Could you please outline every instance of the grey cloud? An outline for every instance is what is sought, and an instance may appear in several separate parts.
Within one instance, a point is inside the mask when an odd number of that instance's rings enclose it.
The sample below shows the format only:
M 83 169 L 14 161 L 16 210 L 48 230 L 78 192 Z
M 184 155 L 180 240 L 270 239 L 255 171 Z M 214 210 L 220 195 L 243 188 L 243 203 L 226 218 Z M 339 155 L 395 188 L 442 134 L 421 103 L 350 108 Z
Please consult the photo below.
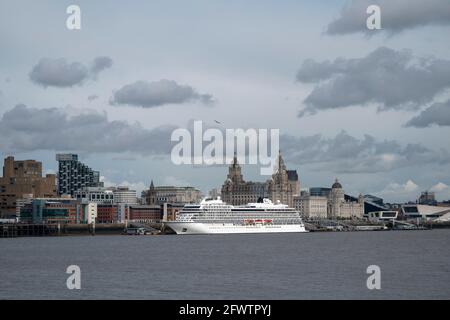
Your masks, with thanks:
M 286 135 L 280 136 L 280 146 L 286 159 L 301 166 L 307 165 L 317 171 L 327 171 L 339 173 L 367 173 L 386 172 L 406 167 L 434 163 L 442 165 L 446 165 L 450 164 L 450 153 L 446 150 L 431 150 L 419 144 L 409 144 L 402 146 L 398 142 L 391 140 L 378 141 L 373 137 L 369 135 L 365 135 L 362 139 L 356 138 L 343 131 L 332 138 L 327 138 L 319 134 L 317 135 L 302 137 L 297 137 Z
M 376 34 L 378 30 L 369 30 L 366 26 L 366 20 L 368 16 L 366 12 L 369 5 L 379 5 L 381 12 L 381 22 L 382 30 L 392 33 L 396 33 L 406 29 L 430 25 L 450 25 L 450 6 L 448 0 L 384 0 L 353 0 L 347 2 L 341 12 L 339 17 L 328 25 L 326 33 L 333 35 L 362 32 L 371 35 Z
M 64 58 L 55 59 L 43 58 L 34 66 L 29 75 L 30 79 L 36 84 L 46 87 L 51 86 L 63 88 L 66 87 L 71 87 L 77 85 L 81 85 L 89 78 L 93 78 L 95 79 L 99 72 L 111 66 L 112 64 L 112 59 L 105 57 L 99 57 L 94 60 L 92 67 L 90 68 L 79 62 L 74 62 L 70 63 Z
M 99 98 L 98 95 L 89 95 L 87 99 L 88 99 L 89 102 L 91 102 Z
M 40 150 L 69 151 L 96 153 L 112 153 L 133 152 L 144 155 L 167 154 L 171 151 L 170 135 L 175 128 L 170 126 L 162 126 L 150 130 L 144 128 L 138 123 L 130 124 L 124 121 L 110 121 L 105 113 L 100 113 L 93 111 L 84 111 L 76 115 L 69 115 L 64 109 L 52 108 L 40 109 L 28 107 L 24 105 L 18 105 L 12 109 L 4 113 L 0 121 L 0 149 L 9 152 L 22 152 Z
M 431 106 L 424 110 L 418 115 L 407 122 L 406 125 L 408 127 L 416 127 L 421 128 L 428 127 L 433 125 L 444 126 L 450 126 L 450 100 L 443 103 L 435 103 L 431 105 Z
M 196 90 L 189 86 L 185 85 L 178 85 L 175 81 L 162 79 L 162 80 L 154 82 L 138 81 L 124 86 L 115 92 L 110 102 L 114 105 L 126 105 L 137 106 L 145 108 L 150 108 L 160 106 L 167 104 L 181 104 L 186 102 L 195 101 L 208 105 L 213 104 L 213 99 L 211 95 L 207 94 L 199 94 Z
M 306 60 L 301 67 L 297 74 L 297 82 L 317 84 L 304 101 L 306 108 L 299 113 L 299 117 L 309 114 L 314 114 L 320 110 L 335 109 L 355 105 L 365 105 L 369 103 L 377 103 L 380 111 L 388 109 L 409 109 L 416 110 L 419 106 L 431 102 L 435 95 L 450 87 L 450 61 L 432 58 L 415 58 L 409 50 L 396 51 L 385 47 L 380 47 L 363 58 L 349 59 L 339 58 L 334 61 L 316 62 L 312 60 Z
M 99 57 L 95 58 L 91 67 L 91 70 L 92 74 L 96 75 L 100 72 L 111 67 L 112 67 L 113 62 L 111 58 L 110 57 L 102 56 L 103 57 Z
M 138 123 L 131 124 L 124 121 L 110 121 L 105 113 L 83 110 L 75 115 L 72 109 L 69 114 L 65 109 L 51 108 L 39 109 L 19 105 L 4 113 L 0 121 L 0 149 L 6 152 L 27 152 L 40 150 L 65 151 L 84 153 L 120 153 L 131 152 L 137 155 L 169 155 L 174 144 L 170 138 L 175 126 L 162 126 L 151 129 L 144 128 Z M 354 137 L 343 131 L 334 137 L 328 138 L 321 135 L 298 137 L 283 134 L 280 138 L 280 145 L 285 159 L 301 167 L 307 166 L 309 170 L 340 173 L 366 173 L 387 172 L 408 167 L 425 165 L 446 166 L 450 165 L 450 153 L 446 150 L 433 150 L 418 144 L 402 145 L 395 141 L 389 140 L 380 141 L 369 135 L 359 138 Z

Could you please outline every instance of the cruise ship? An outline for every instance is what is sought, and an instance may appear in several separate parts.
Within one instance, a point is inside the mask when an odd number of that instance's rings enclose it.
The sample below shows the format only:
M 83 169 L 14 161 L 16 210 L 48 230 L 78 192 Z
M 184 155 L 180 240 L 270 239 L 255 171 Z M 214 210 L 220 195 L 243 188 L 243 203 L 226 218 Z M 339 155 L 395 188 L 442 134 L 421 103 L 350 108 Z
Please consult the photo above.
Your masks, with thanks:
M 279 203 L 275 204 L 268 199 L 264 199 L 260 202 L 256 203 L 252 203 L 242 206 L 236 206 L 228 205 L 219 198 L 217 199 L 205 199 L 199 204 L 189 204 L 184 206 L 182 210 L 178 213 L 175 221 L 171 221 L 164 223 L 170 228 L 178 234 L 208 234 L 251 233 L 273 233 L 296 232 L 307 232 L 298 212 L 294 209 Z

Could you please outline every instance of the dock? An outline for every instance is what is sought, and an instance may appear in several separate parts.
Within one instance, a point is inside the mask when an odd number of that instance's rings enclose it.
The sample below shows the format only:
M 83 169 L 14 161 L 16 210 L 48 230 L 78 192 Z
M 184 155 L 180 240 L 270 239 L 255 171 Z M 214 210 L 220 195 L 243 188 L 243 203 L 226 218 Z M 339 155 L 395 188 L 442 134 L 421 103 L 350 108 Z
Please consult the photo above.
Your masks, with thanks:
M 22 224 L 17 223 L 13 224 L 0 224 L 0 238 L 30 237 L 45 236 L 56 236 L 61 235 L 61 229 L 59 225 L 53 224 Z

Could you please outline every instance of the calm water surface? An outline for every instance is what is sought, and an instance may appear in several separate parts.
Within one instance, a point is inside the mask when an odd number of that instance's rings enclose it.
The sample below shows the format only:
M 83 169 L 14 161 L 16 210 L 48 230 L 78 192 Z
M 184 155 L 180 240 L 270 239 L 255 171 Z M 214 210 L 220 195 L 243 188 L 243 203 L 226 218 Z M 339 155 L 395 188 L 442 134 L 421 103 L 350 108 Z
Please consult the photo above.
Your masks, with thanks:
M 369 299 L 450 298 L 450 230 L 370 232 L 244 235 L 162 236 L 127 236 L 63 237 L 0 239 L 0 299 L 121 299 L 330 299 L 365 298 Z M 66 286 L 66 267 L 74 264 L 81 268 L 81 290 L 68 290 Z M 368 290 L 366 286 L 366 268 L 370 265 L 378 265 L 381 269 L 381 290 Z

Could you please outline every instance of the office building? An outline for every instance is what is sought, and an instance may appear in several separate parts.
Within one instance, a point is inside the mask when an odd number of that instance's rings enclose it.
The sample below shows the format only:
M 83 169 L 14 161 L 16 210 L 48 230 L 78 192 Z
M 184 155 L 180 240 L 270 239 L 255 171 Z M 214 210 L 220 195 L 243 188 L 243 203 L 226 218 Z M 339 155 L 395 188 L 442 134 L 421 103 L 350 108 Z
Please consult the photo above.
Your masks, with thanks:
M 294 206 L 305 219 L 343 219 L 362 218 L 364 214 L 364 199 L 361 194 L 358 198 L 356 198 L 346 195 L 339 181 L 336 179 L 331 188 L 312 188 L 308 191 L 301 192 L 300 196 L 294 196 Z
M 136 190 L 131 190 L 127 187 L 123 187 L 119 186 L 120 187 L 112 188 L 114 199 L 114 203 L 129 204 L 138 204 L 137 193 L 136 195 Z
M 26 223 L 33 223 L 38 224 L 43 223 L 50 224 L 54 224 L 58 223 L 63 224 L 84 224 L 91 223 L 97 218 L 97 204 L 93 203 L 84 203 L 72 198 L 65 197 L 61 198 L 33 198 L 30 203 L 25 204 L 20 211 L 20 221 Z
M 294 208 L 300 213 L 303 218 L 308 219 L 327 219 L 328 202 L 328 198 L 324 196 L 311 195 L 307 192 L 302 192 L 300 196 L 294 196 Z
M 74 197 L 82 202 L 94 202 L 100 204 L 111 204 L 115 203 L 115 199 L 113 190 L 107 188 L 101 187 L 82 187 L 74 192 Z
M 151 181 L 150 189 L 143 191 L 142 196 L 145 200 L 145 204 L 150 205 L 161 205 L 165 203 L 180 203 L 184 204 L 189 203 L 199 203 L 202 196 L 200 190 L 196 189 L 197 188 L 186 186 L 188 187 L 162 186 L 154 186 L 153 181 Z
M 16 216 L 18 201 L 20 199 L 36 197 L 56 197 L 56 176 L 53 174 L 47 174 L 44 178 L 42 175 L 42 163 L 34 160 L 29 160 L 17 161 L 11 156 L 4 159 L 3 175 L 0 179 L 0 218 L 12 218 Z M 23 204 L 19 201 L 19 206 Z

